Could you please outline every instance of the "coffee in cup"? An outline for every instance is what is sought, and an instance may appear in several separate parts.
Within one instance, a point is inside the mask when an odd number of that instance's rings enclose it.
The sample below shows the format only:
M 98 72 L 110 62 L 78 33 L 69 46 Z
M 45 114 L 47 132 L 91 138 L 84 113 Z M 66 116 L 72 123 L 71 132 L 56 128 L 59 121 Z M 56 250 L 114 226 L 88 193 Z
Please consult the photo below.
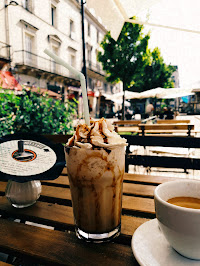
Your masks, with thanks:
M 173 204 L 177 206 L 188 208 L 196 209 L 200 209 L 200 199 L 192 197 L 175 197 L 173 198 L 172 198 L 167 201 L 168 203 Z

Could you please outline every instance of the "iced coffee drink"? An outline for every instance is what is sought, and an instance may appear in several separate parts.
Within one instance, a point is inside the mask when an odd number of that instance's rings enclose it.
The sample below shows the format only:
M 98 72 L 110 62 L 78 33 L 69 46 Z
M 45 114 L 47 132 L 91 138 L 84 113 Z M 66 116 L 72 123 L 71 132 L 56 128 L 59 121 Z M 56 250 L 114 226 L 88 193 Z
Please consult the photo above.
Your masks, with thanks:
M 81 238 L 95 242 L 108 240 L 119 235 L 120 231 L 121 219 L 122 189 L 125 161 L 125 152 L 126 140 L 120 137 L 117 133 L 113 131 L 113 127 L 109 122 L 104 119 L 98 120 L 100 121 L 91 122 L 91 127 L 84 124 L 78 126 L 74 135 L 68 142 L 65 148 L 67 167 L 70 184 L 74 217 L 75 221 L 76 233 L 80 239 Z

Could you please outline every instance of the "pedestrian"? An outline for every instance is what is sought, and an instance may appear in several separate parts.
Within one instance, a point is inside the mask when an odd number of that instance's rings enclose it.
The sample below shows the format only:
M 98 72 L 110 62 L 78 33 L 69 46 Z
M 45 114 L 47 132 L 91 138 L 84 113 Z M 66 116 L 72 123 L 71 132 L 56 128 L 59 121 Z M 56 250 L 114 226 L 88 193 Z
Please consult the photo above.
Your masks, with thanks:
M 145 113 L 146 117 L 147 118 L 151 116 L 153 116 L 154 107 L 152 103 L 153 102 L 149 102 L 146 107 L 145 109 Z

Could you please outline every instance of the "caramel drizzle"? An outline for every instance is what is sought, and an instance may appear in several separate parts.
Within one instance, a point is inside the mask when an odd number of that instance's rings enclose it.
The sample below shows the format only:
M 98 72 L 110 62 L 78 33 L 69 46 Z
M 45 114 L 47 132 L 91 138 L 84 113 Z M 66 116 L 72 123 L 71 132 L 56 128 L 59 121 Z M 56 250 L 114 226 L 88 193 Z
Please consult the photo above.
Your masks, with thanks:
M 101 135 L 103 139 L 104 143 L 108 144 L 108 140 L 107 136 L 103 133 L 103 127 L 102 122 L 106 120 L 103 118 L 99 119 L 101 120 L 94 122 L 96 121 L 90 121 L 91 126 L 83 125 L 78 125 L 76 129 L 76 131 L 72 139 L 70 140 L 69 145 L 70 147 L 74 145 L 75 137 L 75 135 L 78 142 L 86 143 L 90 143 L 93 147 L 94 150 L 97 147 L 92 143 L 91 139 L 91 135 L 92 131 L 97 123 L 99 123 L 99 132 Z M 82 138 L 80 135 L 80 129 L 82 129 L 82 131 L 86 133 L 86 138 Z M 110 131 L 111 133 L 111 130 Z

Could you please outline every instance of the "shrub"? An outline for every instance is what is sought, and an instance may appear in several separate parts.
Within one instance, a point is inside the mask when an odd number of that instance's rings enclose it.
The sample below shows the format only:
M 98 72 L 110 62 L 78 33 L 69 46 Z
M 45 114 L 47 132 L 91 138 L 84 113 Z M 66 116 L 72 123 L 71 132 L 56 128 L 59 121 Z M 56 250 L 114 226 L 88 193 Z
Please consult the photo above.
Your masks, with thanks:
M 59 100 L 52 99 L 47 97 L 47 95 L 43 96 L 37 94 L 30 91 L 26 91 L 24 88 L 21 95 L 16 95 L 13 93 L 0 93 L 0 136 L 20 132 L 26 133 L 45 134 L 68 134 L 72 133 L 73 129 L 73 117 L 76 112 L 76 101 L 71 102 L 63 103 Z

